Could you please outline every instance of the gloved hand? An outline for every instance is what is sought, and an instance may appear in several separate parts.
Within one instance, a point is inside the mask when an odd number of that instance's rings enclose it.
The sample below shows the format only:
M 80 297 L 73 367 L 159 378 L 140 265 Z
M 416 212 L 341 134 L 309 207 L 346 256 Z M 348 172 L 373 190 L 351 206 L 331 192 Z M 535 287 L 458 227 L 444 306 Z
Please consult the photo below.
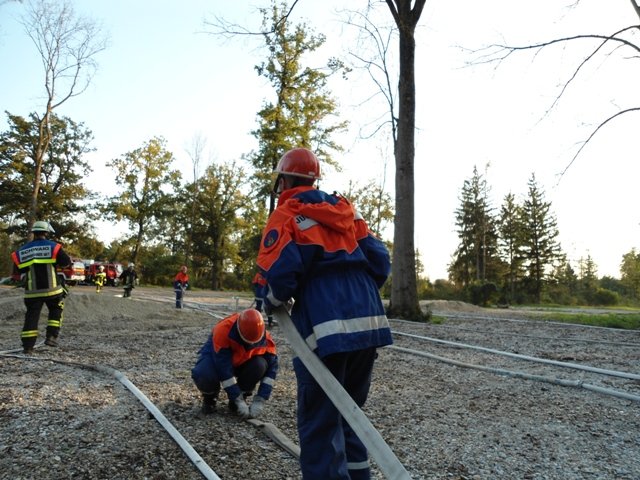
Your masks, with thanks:
M 249 410 L 249 416 L 252 418 L 257 418 L 262 412 L 264 408 L 266 401 L 263 397 L 259 396 L 255 396 Z
M 242 418 L 248 418 L 250 414 L 249 407 L 243 398 L 240 394 L 234 401 L 235 404 L 237 408 L 237 414 Z

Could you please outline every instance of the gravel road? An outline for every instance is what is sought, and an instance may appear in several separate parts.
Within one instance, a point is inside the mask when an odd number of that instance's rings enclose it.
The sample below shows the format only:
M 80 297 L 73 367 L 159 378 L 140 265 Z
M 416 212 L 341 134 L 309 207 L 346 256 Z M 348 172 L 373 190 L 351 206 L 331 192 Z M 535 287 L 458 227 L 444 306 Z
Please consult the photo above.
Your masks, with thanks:
M 433 341 L 438 340 L 631 374 L 640 374 L 640 332 L 575 327 L 529 320 L 513 311 L 479 309 L 459 302 L 433 302 L 430 307 L 443 318 L 442 323 L 418 324 L 392 320 L 395 346 L 429 355 L 425 356 L 389 348 L 381 350 L 374 372 L 373 386 L 365 412 L 414 479 L 640 479 L 640 401 L 640 380 L 549 365 Z M 211 292 L 188 292 L 184 311 L 173 308 L 172 289 L 136 288 L 132 299 L 120 298 L 121 289 L 108 288 L 99 296 L 89 287 L 75 287 L 67 300 L 60 348 L 39 347 L 31 358 L 7 352 L 18 348 L 24 313 L 21 290 L 0 287 L 0 465 L 0 479 L 199 479 L 204 477 L 172 439 L 128 389 L 113 376 L 92 368 L 102 364 L 123 373 L 162 413 L 221 479 L 299 479 L 297 459 L 274 444 L 260 429 L 229 414 L 221 401 L 215 414 L 204 417 L 199 414 L 199 396 L 190 379 L 190 369 L 209 330 L 220 316 L 249 305 L 251 298 Z M 295 442 L 295 380 L 291 367 L 291 350 L 278 327 L 272 329 L 282 366 L 273 394 L 262 417 Z M 520 378 L 505 371 L 536 375 L 535 379 Z M 374 463 L 373 478 L 384 478 Z M 585 389 L 581 385 L 594 385 L 603 392 Z M 571 387 L 555 384 L 550 379 L 558 379 Z M 622 391 L 629 399 L 611 394 Z M 40 326 L 42 331 L 46 323 L 44 314 Z

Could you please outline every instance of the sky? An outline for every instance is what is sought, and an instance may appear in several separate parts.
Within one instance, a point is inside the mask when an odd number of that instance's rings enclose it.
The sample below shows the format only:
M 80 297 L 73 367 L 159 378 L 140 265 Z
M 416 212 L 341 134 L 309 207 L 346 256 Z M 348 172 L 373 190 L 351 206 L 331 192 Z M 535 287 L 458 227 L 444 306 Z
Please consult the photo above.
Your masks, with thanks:
M 584 57 L 595 48 L 592 40 L 546 48 L 536 55 L 521 51 L 497 65 L 478 64 L 479 50 L 494 43 L 525 45 L 577 34 L 609 34 L 639 21 L 628 1 L 569 0 L 456 2 L 428 1 L 416 32 L 416 195 L 415 240 L 429 279 L 447 278 L 447 267 L 458 244 L 454 217 L 464 181 L 472 177 L 474 166 L 486 177 L 493 206 L 498 210 L 508 192 L 521 202 L 527 194 L 527 182 L 533 173 L 557 219 L 561 246 L 576 270 L 580 259 L 592 256 L 599 276 L 618 277 L 623 254 L 640 247 L 640 216 L 636 192 L 640 169 L 636 147 L 639 113 L 630 113 L 611 123 L 593 138 L 564 175 L 560 175 L 597 124 L 621 109 L 640 106 L 639 90 L 640 64 L 629 49 L 598 56 L 584 67 L 552 110 L 553 101 Z M 185 179 L 192 180 L 192 165 L 189 153 L 196 135 L 206 140 L 205 162 L 235 161 L 255 148 L 256 113 L 274 93 L 253 68 L 267 56 L 259 36 L 221 39 L 204 22 L 220 17 L 256 30 L 262 19 L 256 8 L 268 5 L 264 0 L 245 2 L 114 0 L 107 2 L 72 0 L 76 12 L 98 21 L 109 38 L 108 48 L 95 57 L 99 68 L 87 91 L 63 104 L 56 112 L 83 124 L 94 133 L 93 151 L 88 158 L 93 170 L 86 185 L 105 196 L 118 193 L 114 172 L 104 164 L 139 147 L 157 135 L 165 138 Z M 362 138 L 361 131 L 385 111 L 382 102 L 366 101 L 377 89 L 363 72 L 355 69 L 346 80 L 333 78 L 329 86 L 339 105 L 340 119 L 348 120 L 351 128 L 338 138 L 346 150 L 336 158 L 342 164 L 342 172 L 327 171 L 320 186 L 326 191 L 345 191 L 349 181 L 382 180 L 393 196 L 395 171 L 389 137 Z M 43 109 L 43 74 L 38 52 L 20 24 L 24 3 L 0 0 L 0 131 L 7 128 L 5 111 L 24 116 Z M 352 9 L 362 8 L 364 1 L 300 0 L 294 11 L 293 22 L 305 22 L 328 39 L 310 62 L 319 64 L 331 55 L 352 59 L 348 52 L 356 49 L 355 31 L 343 23 L 345 3 Z M 127 226 L 101 222 L 96 225 L 100 240 L 108 243 L 122 233 Z M 386 21 L 391 17 L 384 4 L 378 15 Z M 384 235 L 392 241 L 392 227 Z

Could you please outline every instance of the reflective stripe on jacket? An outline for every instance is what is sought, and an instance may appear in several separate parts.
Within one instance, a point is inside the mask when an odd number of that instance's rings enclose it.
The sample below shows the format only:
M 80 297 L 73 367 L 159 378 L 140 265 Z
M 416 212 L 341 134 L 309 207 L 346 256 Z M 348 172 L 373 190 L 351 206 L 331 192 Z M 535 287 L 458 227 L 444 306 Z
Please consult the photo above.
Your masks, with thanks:
M 268 282 L 267 300 L 276 306 L 292 298 L 295 300 L 291 314 L 294 324 L 309 346 L 321 357 L 340 352 L 345 352 L 392 344 L 391 333 L 379 292 L 390 272 L 389 254 L 383 243 L 371 234 L 364 220 L 354 210 L 351 204 L 343 197 L 327 194 L 308 185 L 287 190 L 280 195 L 278 206 L 271 216 L 264 230 L 257 262 Z
M 12 253 L 12 259 L 19 272 L 26 273 L 25 298 L 31 298 L 55 296 L 63 293 L 62 285 L 58 283 L 55 269 L 56 265 L 65 267 L 71 264 L 71 260 L 59 243 L 44 239 L 37 239 L 27 243 Z
M 213 328 L 208 340 L 200 350 L 199 354 L 212 354 L 216 370 L 221 383 L 231 400 L 235 399 L 242 393 L 236 383 L 233 369 L 240 366 L 255 356 L 263 356 L 268 365 L 266 373 L 261 382 L 256 394 L 268 400 L 269 399 L 278 370 L 278 362 L 276 346 L 269 332 L 265 332 L 265 336 L 257 344 L 247 344 L 240 337 L 237 327 L 237 321 L 239 314 L 235 313 L 216 324 Z

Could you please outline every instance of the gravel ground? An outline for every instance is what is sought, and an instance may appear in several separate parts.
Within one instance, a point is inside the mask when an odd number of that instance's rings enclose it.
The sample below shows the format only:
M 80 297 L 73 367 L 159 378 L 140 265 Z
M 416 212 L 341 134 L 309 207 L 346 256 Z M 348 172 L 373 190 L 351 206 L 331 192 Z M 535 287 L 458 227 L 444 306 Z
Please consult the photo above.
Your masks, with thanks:
M 138 288 L 131 299 L 120 299 L 121 289 L 108 288 L 99 296 L 89 287 L 75 287 L 67 300 L 60 348 L 39 347 L 31 358 L 6 352 L 18 348 L 24 313 L 21 290 L 0 287 L 0 415 L 0 479 L 200 479 L 202 475 L 173 440 L 129 390 L 110 374 L 91 368 L 101 364 L 120 371 L 149 398 L 221 479 L 299 479 L 298 459 L 274 444 L 260 429 L 229 414 L 225 402 L 219 402 L 216 414 L 204 417 L 199 414 L 199 396 L 189 376 L 198 349 L 220 315 L 249 305 L 250 299 L 210 292 L 187 292 L 186 309 L 173 309 L 171 290 Z M 640 479 L 640 402 L 575 388 L 498 375 L 384 348 L 375 366 L 373 386 L 365 412 L 414 479 Z M 640 374 L 640 332 L 622 332 L 485 318 L 489 312 L 456 302 L 433 302 L 433 310 L 465 315 L 461 318 L 448 318 L 441 324 L 418 325 L 392 321 L 394 330 L 507 351 Z M 536 365 L 511 359 L 396 336 L 396 345 L 421 350 L 458 361 L 561 378 L 577 378 L 590 384 L 640 395 L 639 380 L 618 379 Z M 274 393 L 261 419 L 272 424 L 297 444 L 295 421 L 295 380 L 291 367 L 291 350 L 277 326 L 271 331 L 278 345 L 281 367 Z M 515 315 L 509 311 L 490 311 L 492 317 Z M 373 463 L 373 478 L 384 478 Z M 41 332 L 47 322 L 43 313 Z

